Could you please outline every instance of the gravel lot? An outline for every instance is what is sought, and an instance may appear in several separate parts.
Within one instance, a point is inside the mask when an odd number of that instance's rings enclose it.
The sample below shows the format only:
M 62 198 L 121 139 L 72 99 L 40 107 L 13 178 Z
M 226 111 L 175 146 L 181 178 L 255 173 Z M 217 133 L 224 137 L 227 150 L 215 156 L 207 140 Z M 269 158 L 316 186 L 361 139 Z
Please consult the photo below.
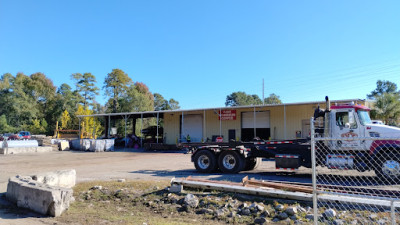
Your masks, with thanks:
M 0 193 L 6 193 L 8 178 L 17 175 L 27 175 L 39 172 L 43 172 L 66 169 L 75 169 L 77 172 L 77 182 L 81 182 L 93 180 L 112 180 L 122 178 L 130 180 L 140 179 L 151 180 L 170 179 L 174 177 L 184 177 L 191 176 L 200 178 L 224 180 L 239 181 L 246 175 L 259 179 L 288 180 L 302 182 L 311 182 L 310 170 L 306 169 L 300 170 L 296 175 L 288 174 L 282 176 L 282 174 L 276 175 L 273 161 L 264 161 L 259 168 L 253 171 L 236 174 L 205 174 L 197 173 L 190 159 L 191 154 L 185 154 L 179 151 L 167 152 L 159 152 L 128 149 L 124 149 L 113 152 L 103 152 L 99 153 L 87 152 L 71 151 L 44 153 L 12 155 L 0 155 Z M 6 214 L 0 210 L 0 224 L 50 224 L 50 220 L 42 218 L 33 218 L 36 216 L 22 216 L 25 218 L 15 215 Z

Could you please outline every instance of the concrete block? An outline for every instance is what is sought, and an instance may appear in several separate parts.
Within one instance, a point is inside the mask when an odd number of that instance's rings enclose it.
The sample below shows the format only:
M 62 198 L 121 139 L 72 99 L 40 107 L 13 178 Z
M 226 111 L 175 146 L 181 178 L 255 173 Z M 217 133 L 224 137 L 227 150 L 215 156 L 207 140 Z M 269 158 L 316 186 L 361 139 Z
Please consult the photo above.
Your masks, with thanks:
M 105 148 L 105 141 L 101 139 L 93 139 L 91 140 L 90 141 L 90 148 L 89 150 L 93 152 L 103 152 Z
M 115 141 L 114 139 L 106 139 L 104 140 L 105 142 L 105 149 L 103 150 L 108 151 L 114 151 L 114 147 Z
M 9 179 L 6 196 L 8 200 L 14 203 L 19 207 L 26 208 L 34 211 L 41 214 L 46 215 L 55 216 L 53 217 L 59 216 L 67 209 L 69 208 L 69 204 L 73 197 L 73 190 L 70 188 L 55 187 L 35 181 L 31 177 L 27 176 L 17 176 Z
M 81 150 L 85 151 L 89 151 L 90 150 L 91 142 L 90 144 L 90 139 L 81 139 L 81 143 L 80 147 L 81 145 Z
M 62 142 L 61 140 L 58 144 L 60 152 L 61 151 L 68 150 L 70 149 L 69 142 L 64 140 Z
M 181 193 L 183 190 L 183 185 L 179 184 L 172 184 L 170 188 L 169 189 L 170 192 L 175 193 Z
M 56 171 L 32 175 L 32 179 L 38 182 L 52 186 L 57 186 L 67 188 L 71 188 L 75 186 L 76 182 L 76 171 L 73 169 L 69 169 L 71 170 L 66 170 Z
M 81 150 L 80 141 L 80 139 L 73 139 L 75 140 L 71 140 L 70 143 L 71 148 L 75 150 Z

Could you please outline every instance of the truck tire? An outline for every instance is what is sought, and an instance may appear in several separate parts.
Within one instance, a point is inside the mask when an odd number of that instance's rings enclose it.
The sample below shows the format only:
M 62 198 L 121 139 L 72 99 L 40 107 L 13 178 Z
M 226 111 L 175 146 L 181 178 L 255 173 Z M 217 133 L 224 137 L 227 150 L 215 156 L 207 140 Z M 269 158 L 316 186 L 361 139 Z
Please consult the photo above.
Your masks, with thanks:
M 237 152 L 235 151 L 225 151 L 220 154 L 218 159 L 218 163 L 220 170 L 224 173 L 237 173 L 241 171 L 244 167 L 245 165 L 245 161 L 244 157 Z
M 398 154 L 388 153 L 377 159 L 380 162 L 376 162 L 374 169 L 379 181 L 386 183 L 399 183 L 400 181 L 400 155 Z
M 246 158 L 245 162 L 245 166 L 243 170 L 244 171 L 248 171 L 256 169 L 260 164 L 261 164 L 262 160 L 261 158 Z
M 217 162 L 216 157 L 213 152 L 206 150 L 201 150 L 195 154 L 194 159 L 194 164 L 197 171 L 204 173 L 209 173 L 215 171 L 217 167 Z

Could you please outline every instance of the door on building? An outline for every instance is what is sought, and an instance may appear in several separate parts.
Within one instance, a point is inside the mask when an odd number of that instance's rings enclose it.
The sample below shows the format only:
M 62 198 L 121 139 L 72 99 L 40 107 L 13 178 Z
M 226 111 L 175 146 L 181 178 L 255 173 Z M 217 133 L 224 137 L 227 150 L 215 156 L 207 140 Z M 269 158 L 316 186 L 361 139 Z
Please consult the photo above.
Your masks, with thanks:
M 302 120 L 302 138 L 306 138 L 310 137 L 311 133 L 310 124 L 310 120 L 308 119 L 304 119 L 306 120 Z
M 182 121 L 182 117 L 181 115 L 180 124 L 180 132 L 181 140 L 182 142 L 186 142 L 186 138 L 188 134 L 190 137 L 191 142 L 201 142 L 203 137 L 203 115 L 199 115 L 195 114 L 197 115 L 184 115 L 183 118 L 183 124 Z
M 229 129 L 228 132 L 228 136 L 229 140 L 228 138 L 229 142 L 231 140 L 236 140 L 236 130 L 232 129 Z
M 270 112 L 268 111 L 262 111 L 254 113 L 254 111 L 250 112 L 242 112 L 241 116 L 242 120 L 241 139 L 243 141 L 249 141 L 253 140 L 254 137 L 257 137 L 261 139 L 268 140 L 270 137 Z

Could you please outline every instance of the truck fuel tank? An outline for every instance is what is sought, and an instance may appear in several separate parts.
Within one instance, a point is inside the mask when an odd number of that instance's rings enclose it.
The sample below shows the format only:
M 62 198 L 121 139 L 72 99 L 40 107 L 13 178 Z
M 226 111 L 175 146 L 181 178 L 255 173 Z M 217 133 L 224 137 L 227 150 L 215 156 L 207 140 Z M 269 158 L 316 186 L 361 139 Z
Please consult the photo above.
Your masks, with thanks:
M 342 170 L 353 169 L 354 167 L 354 156 L 352 155 L 334 154 L 328 154 L 326 157 L 326 166 L 330 169 L 344 169 Z

